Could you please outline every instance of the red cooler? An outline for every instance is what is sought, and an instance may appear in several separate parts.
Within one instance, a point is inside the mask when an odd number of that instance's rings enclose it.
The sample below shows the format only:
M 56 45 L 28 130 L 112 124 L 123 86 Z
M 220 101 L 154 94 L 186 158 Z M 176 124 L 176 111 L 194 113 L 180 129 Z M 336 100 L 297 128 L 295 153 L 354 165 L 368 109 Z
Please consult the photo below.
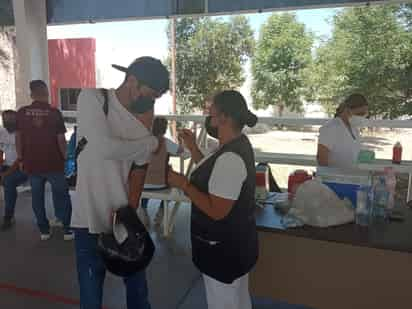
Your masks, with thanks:
M 308 174 L 308 172 L 304 170 L 297 170 L 291 174 L 290 175 L 288 181 L 288 186 L 289 198 L 290 200 L 294 198 L 296 192 L 298 187 L 303 183 L 308 180 L 312 180 L 312 176 Z

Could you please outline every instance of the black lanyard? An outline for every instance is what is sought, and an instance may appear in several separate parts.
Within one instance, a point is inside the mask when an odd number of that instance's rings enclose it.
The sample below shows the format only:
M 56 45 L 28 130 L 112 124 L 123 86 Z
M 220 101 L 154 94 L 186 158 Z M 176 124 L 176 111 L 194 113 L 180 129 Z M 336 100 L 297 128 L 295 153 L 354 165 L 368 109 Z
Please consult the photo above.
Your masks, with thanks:
M 357 139 L 354 133 L 353 132 L 351 126 L 350 128 L 350 124 L 348 127 L 345 123 L 345 126 L 348 130 L 353 139 L 356 141 Z

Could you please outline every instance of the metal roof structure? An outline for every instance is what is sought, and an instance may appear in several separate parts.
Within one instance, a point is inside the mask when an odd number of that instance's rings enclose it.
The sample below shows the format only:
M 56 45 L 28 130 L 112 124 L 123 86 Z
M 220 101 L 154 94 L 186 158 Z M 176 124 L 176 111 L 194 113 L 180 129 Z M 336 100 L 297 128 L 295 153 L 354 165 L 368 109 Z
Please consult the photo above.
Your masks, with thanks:
M 48 24 L 63 24 L 105 22 L 110 21 L 136 19 L 144 19 L 163 18 L 173 16 L 196 15 L 218 15 L 238 13 L 301 9 L 309 8 L 339 7 L 368 4 L 393 3 L 400 3 L 409 1 L 373 0 L 368 1 L 360 0 L 115 0 L 47 0 L 47 20 Z M 0 0 L 0 25 L 4 26 L 13 25 L 14 21 L 12 0 Z
M 310 8 L 334 7 L 384 3 L 392 2 L 397 3 L 406 1 L 389 1 L 373 0 L 369 1 L 351 0 L 138 0 L 85 0 L 48 0 L 47 3 L 48 10 L 47 15 L 49 24 L 57 24 L 119 20 L 161 18 L 172 16 L 197 15 L 218 15 L 248 12 L 256 12 Z
M 12 4 L 12 0 L 0 0 L 0 25 L 2 26 L 6 26 L 13 25 L 14 23 L 13 8 Z

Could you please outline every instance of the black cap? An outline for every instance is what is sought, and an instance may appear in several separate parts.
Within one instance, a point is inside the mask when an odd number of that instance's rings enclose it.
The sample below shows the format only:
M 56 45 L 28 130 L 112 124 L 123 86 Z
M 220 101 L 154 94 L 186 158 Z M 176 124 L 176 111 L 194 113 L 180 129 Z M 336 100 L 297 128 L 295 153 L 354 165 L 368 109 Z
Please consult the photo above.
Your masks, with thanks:
M 169 72 L 165 66 L 161 62 L 161 61 L 155 58 L 147 56 L 137 58 L 132 64 L 130 64 L 127 68 L 125 67 L 113 64 L 112 67 L 125 73 L 133 75 L 140 81 L 146 85 L 160 94 L 165 93 L 169 88 Z

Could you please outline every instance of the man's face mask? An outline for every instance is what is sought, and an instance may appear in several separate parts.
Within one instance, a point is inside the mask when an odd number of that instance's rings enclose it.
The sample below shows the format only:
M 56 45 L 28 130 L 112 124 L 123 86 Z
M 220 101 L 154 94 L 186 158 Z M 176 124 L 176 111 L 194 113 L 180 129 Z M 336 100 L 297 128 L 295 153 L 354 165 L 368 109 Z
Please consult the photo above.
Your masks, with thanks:
M 208 135 L 212 137 L 217 139 L 218 137 L 218 129 L 217 127 L 213 127 L 211 123 L 212 116 L 207 116 L 205 120 L 205 127 Z
M 153 98 L 144 96 L 141 96 L 136 99 L 136 100 L 129 104 L 129 111 L 133 114 L 142 114 L 152 109 L 153 109 L 155 102 Z

